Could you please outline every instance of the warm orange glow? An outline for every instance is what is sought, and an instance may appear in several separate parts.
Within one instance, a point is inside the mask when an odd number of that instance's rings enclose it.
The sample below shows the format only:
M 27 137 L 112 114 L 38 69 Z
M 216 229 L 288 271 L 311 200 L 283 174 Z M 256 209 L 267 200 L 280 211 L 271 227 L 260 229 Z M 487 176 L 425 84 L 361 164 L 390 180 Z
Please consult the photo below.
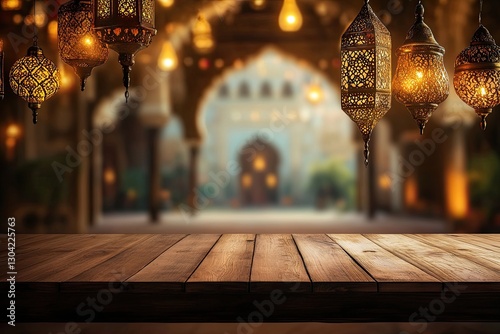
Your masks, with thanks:
M 308 87 L 307 94 L 307 98 L 309 102 L 313 104 L 317 104 L 321 102 L 323 100 L 324 96 L 323 91 L 320 85 L 317 84 L 313 84 Z
M 466 174 L 462 172 L 455 170 L 449 170 L 446 174 L 446 201 L 448 216 L 454 219 L 461 219 L 465 218 L 468 212 L 468 183 Z
M 279 18 L 279 25 L 282 30 L 288 32 L 292 32 L 297 31 L 301 28 L 302 24 L 302 16 L 300 11 L 297 5 L 295 0 L 284 0 L 283 6 L 280 13 Z
M 251 175 L 247 174 L 244 174 L 242 177 L 242 184 L 243 188 L 247 188 L 251 187 L 252 183 L 252 179 Z
M 486 91 L 485 87 L 481 87 L 480 90 L 481 97 L 482 95 L 483 97 L 487 95 L 487 89 Z
M 22 1 L 20 0 L 2 0 L 1 5 L 2 10 L 8 11 L 19 10 L 22 8 Z
M 379 187 L 384 190 L 388 190 L 390 189 L 392 185 L 392 181 L 389 175 L 385 174 L 379 177 Z
M 171 42 L 169 41 L 165 41 L 162 48 L 158 61 L 158 68 L 163 71 L 168 72 L 172 71 L 178 67 L 178 58 L 174 48 Z
M 93 37 L 88 35 L 85 35 L 82 39 L 81 41 L 83 45 L 88 46 L 92 46 L 94 42 Z
M 17 24 L 21 24 L 23 22 L 23 18 L 22 15 L 18 14 L 14 14 L 16 15 L 13 15 L 13 23 L 19 25 Z
M 64 65 L 60 63 L 58 65 L 60 76 L 61 89 L 64 90 L 69 89 L 73 86 L 74 80 L 72 73 L 68 73 L 68 71 Z
M 11 138 L 15 140 L 21 137 L 21 131 L 20 127 L 16 124 L 10 124 L 6 129 L 6 136 L 7 138 Z
M 263 156 L 259 155 L 254 159 L 253 164 L 253 168 L 257 171 L 262 171 L 266 169 L 266 161 Z
M 275 174 L 271 173 L 266 176 L 266 183 L 267 187 L 272 189 L 276 188 L 277 184 L 277 178 Z
M 113 168 L 108 167 L 108 168 L 105 169 L 104 172 L 103 176 L 105 184 L 110 185 L 111 185 L 115 184 L 116 180 L 116 174 Z
M 421 71 L 417 71 L 416 74 L 416 75 L 418 79 L 422 79 L 424 76 L 422 72 Z
M 410 177 L 406 182 L 404 187 L 405 203 L 408 208 L 412 208 L 417 206 L 418 201 L 418 196 L 419 198 L 418 191 L 419 193 L 417 181 L 414 177 Z
M 51 21 L 50 21 L 47 27 L 48 34 L 51 40 L 56 41 L 58 36 L 58 27 L 57 20 L 53 20 Z
M 193 26 L 192 30 L 193 36 L 193 44 L 196 50 L 201 53 L 208 53 L 214 48 L 215 44 L 212 34 L 212 29 L 209 23 L 203 15 L 199 15 L 196 21 Z
M 256 10 L 264 8 L 266 5 L 266 1 L 264 0 L 252 0 L 251 3 L 251 7 Z
M 159 0 L 160 5 L 166 8 L 168 8 L 172 6 L 173 6 L 173 5 L 175 1 L 173 0 Z

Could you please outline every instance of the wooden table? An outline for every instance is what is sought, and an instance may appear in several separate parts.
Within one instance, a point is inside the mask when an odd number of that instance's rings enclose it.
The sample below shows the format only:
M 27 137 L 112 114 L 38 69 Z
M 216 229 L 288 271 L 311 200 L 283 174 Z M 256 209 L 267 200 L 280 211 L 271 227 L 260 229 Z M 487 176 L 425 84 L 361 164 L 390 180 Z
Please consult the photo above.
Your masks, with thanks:
M 18 322 L 86 322 L 236 322 L 353 322 L 462 321 L 500 321 L 500 235 L 151 235 L 130 234 L 126 235 L 18 235 L 16 242 L 16 302 Z M 6 269 L 5 235 L 0 255 L 2 291 L 6 288 Z

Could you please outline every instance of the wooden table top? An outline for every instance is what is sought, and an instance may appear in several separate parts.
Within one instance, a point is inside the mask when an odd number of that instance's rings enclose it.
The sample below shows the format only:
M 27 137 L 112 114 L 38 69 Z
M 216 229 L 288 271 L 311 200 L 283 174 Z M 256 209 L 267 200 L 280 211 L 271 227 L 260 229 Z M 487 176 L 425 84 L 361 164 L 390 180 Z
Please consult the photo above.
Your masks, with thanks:
M 436 300 L 453 300 L 453 303 L 435 302 L 447 306 L 446 311 L 440 314 L 442 321 L 500 321 L 500 235 L 331 235 L 237 234 L 217 235 L 184 235 L 108 234 L 104 235 L 16 235 L 16 276 L 20 321 L 74 321 L 80 319 L 75 309 L 86 296 L 95 296 L 121 283 L 124 289 L 112 295 L 116 299 L 96 314 L 97 321 L 194 321 L 237 322 L 238 314 L 250 314 L 255 300 L 273 300 L 273 294 L 281 293 L 289 302 L 274 306 L 275 310 L 267 321 L 407 321 L 412 312 Z M 7 268 L 5 247 L 1 249 L 0 258 L 1 268 Z M 6 269 L 0 273 L 2 285 L 6 284 Z M 478 303 L 480 310 L 471 310 L 472 303 Z M 137 306 L 142 304 L 146 311 Z

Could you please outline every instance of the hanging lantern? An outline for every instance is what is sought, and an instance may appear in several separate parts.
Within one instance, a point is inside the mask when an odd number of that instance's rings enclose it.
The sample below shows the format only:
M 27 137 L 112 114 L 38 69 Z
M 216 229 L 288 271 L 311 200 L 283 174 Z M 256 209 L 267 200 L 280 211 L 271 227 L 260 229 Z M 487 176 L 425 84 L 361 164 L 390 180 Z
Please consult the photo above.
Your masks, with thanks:
M 126 89 L 125 96 L 127 101 L 129 96 L 128 90 L 130 86 L 130 73 L 135 61 L 135 54 L 144 48 L 148 47 L 151 42 L 152 38 L 157 33 L 154 27 L 155 21 L 155 4 L 154 0 L 96 0 L 92 2 L 94 7 L 95 30 L 99 39 L 119 54 L 118 60 L 122 67 L 123 71 L 123 83 Z
M 43 102 L 48 99 L 57 92 L 60 86 L 60 74 L 55 64 L 44 56 L 41 48 L 37 46 L 36 36 L 33 45 L 29 48 L 26 56 L 16 61 L 12 67 L 9 76 L 10 85 L 14 93 L 18 95 L 28 102 L 28 107 L 32 110 L 33 124 L 37 123 L 38 110 Z
M 301 28 L 303 19 L 302 20 L 302 15 L 297 5 L 295 0 L 284 0 L 282 8 L 279 17 L 279 23 L 280 29 L 286 32 L 293 32 L 297 31 Z
M 369 143 L 372 131 L 376 125 L 391 107 L 391 38 L 388 30 L 377 17 L 369 5 L 369 0 L 365 0 L 365 4 L 358 15 L 342 37 L 341 48 L 341 99 L 342 109 L 357 125 L 362 134 L 365 145 L 364 153 L 365 159 L 365 165 L 368 165 L 369 149 Z
M 159 69 L 165 72 L 170 72 L 174 70 L 178 67 L 178 58 L 176 54 L 175 50 L 171 42 L 169 41 L 165 41 L 162 47 L 162 49 L 160 55 L 158 59 L 158 65 Z
M 3 41 L 4 40 L 0 39 L 0 100 L 3 100 L 5 91 L 4 78 L 4 58 Z
M 458 96 L 468 105 L 475 109 L 476 112 L 481 119 L 481 127 L 484 131 L 487 125 L 486 120 L 487 116 L 491 113 L 493 108 L 500 104 L 500 47 L 496 43 L 489 31 L 482 25 L 480 13 L 479 22 L 479 27 L 476 31 L 473 37 L 469 47 L 462 51 L 457 58 L 455 65 L 454 86 Z M 482 12 L 482 0 L 481 3 L 481 8 L 480 12 Z
M 93 30 L 93 15 L 91 2 L 87 0 L 72 0 L 60 6 L 58 14 L 58 41 L 59 53 L 62 60 L 74 68 L 75 72 L 80 78 L 81 91 L 85 90 L 85 84 L 87 79 L 91 74 L 93 68 L 103 64 L 108 58 L 108 47 L 98 39 Z
M 202 54 L 206 54 L 212 51 L 215 45 L 214 39 L 212 35 L 212 30 L 210 24 L 202 14 L 200 14 L 197 19 L 192 29 L 193 37 L 193 41 L 194 47 L 198 52 Z
M 431 30 L 424 22 L 424 8 L 420 1 L 416 8 L 416 21 L 408 33 L 405 43 L 397 50 L 398 62 L 396 72 L 393 83 L 393 89 L 395 97 L 399 102 L 405 105 L 410 112 L 420 128 L 420 133 L 422 134 L 427 123 L 432 114 L 437 108 L 439 104 L 446 100 L 449 94 L 449 79 L 444 64 L 443 58 L 445 51 L 436 41 Z

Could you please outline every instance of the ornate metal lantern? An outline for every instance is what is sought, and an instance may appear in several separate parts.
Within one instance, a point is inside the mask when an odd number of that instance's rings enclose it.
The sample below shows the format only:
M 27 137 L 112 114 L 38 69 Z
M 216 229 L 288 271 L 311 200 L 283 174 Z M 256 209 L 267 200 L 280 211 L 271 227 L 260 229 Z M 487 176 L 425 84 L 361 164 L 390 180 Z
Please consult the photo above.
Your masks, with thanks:
M 10 85 L 14 93 L 18 95 L 25 100 L 32 111 L 33 120 L 33 124 L 37 123 L 38 110 L 43 102 L 48 99 L 57 92 L 60 86 L 60 74 L 55 64 L 44 56 L 41 48 L 37 46 L 36 36 L 33 45 L 28 50 L 26 56 L 16 61 L 12 67 L 9 76 Z
M 62 60 L 74 68 L 81 81 L 81 90 L 85 90 L 85 83 L 87 79 L 91 74 L 93 68 L 102 64 L 108 59 L 108 47 L 98 39 L 93 30 L 93 15 L 91 2 L 87 0 L 72 0 L 60 6 L 58 14 L 58 41 L 59 53 Z
M 3 100 L 4 96 L 4 91 L 5 93 L 4 86 L 5 88 L 4 81 L 4 56 L 3 45 L 3 41 L 4 40 L 0 39 L 0 100 Z
M 99 39 L 119 54 L 118 60 L 122 66 L 123 72 L 123 83 L 126 88 L 125 96 L 128 101 L 129 94 L 128 90 L 130 85 L 130 72 L 135 62 L 134 58 L 136 53 L 142 49 L 148 47 L 151 42 L 152 38 L 157 33 L 154 27 L 155 21 L 155 0 L 96 0 L 92 2 L 94 7 L 95 30 Z
M 397 68 L 393 83 L 393 89 L 395 97 L 398 101 L 406 106 L 418 124 L 422 135 L 427 123 L 433 112 L 437 109 L 438 105 L 446 100 L 449 94 L 449 79 L 444 64 L 443 58 L 445 51 L 436 41 L 431 30 L 424 22 L 424 8 L 420 1 L 416 8 L 416 21 L 409 31 L 405 43 L 398 50 L 398 61 Z
M 363 137 L 365 144 L 364 154 L 365 158 L 365 165 L 368 165 L 369 149 L 369 142 L 372 131 L 381 118 L 387 113 L 391 106 L 391 37 L 389 31 L 377 17 L 369 5 L 369 0 L 365 0 L 365 4 L 358 15 L 342 37 L 341 48 L 341 102 L 343 111 L 356 123 Z
M 461 52 L 457 58 L 455 65 L 454 86 L 458 96 L 468 105 L 475 109 L 476 112 L 481 119 L 481 126 L 484 131 L 487 125 L 486 119 L 494 107 L 500 104 L 500 47 L 496 45 L 495 41 L 490 33 L 481 23 L 481 15 L 480 18 L 480 25 L 473 37 L 470 46 Z

